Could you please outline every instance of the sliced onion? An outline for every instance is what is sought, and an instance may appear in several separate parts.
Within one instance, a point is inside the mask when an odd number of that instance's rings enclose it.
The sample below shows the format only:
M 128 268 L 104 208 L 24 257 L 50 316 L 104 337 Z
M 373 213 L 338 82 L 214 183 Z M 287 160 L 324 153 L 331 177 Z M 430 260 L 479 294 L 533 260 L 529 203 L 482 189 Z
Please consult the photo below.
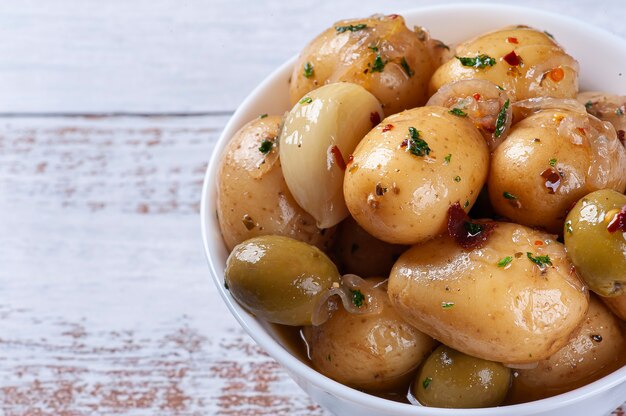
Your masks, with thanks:
M 587 114 L 585 107 L 575 99 L 567 99 L 548 97 L 539 97 L 518 101 L 512 104 L 513 109 L 515 110 L 516 122 L 519 121 L 518 118 L 525 118 L 534 113 L 541 110 L 554 109 L 568 110 L 583 114 Z
M 531 67 L 526 73 L 525 78 L 529 81 L 528 90 L 529 92 L 536 96 L 546 96 L 542 84 L 547 74 L 552 70 L 559 67 L 564 68 L 572 68 L 577 74 L 579 70 L 579 63 L 572 57 L 563 52 L 561 48 L 554 46 L 549 48 L 545 54 L 551 56 L 551 57 Z M 520 55 L 524 48 L 523 47 L 518 49 Z M 533 45 L 532 48 L 539 48 L 542 46 Z
M 527 363 L 503 363 L 504 366 L 508 368 L 514 369 L 525 370 L 531 370 L 537 368 L 537 367 L 539 363 L 537 360 L 537 362 Z

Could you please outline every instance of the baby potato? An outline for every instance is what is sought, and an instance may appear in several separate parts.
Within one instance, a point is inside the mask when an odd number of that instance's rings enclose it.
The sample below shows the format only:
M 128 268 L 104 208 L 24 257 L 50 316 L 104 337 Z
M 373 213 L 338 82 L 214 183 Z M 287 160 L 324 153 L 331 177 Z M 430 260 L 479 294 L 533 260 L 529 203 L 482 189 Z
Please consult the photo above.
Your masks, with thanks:
M 570 110 L 544 109 L 533 114 L 514 125 L 507 138 L 492 154 L 488 188 L 491 202 L 496 212 L 521 224 L 542 227 L 550 232 L 559 233 L 562 229 L 567 210 L 580 198 L 594 190 L 608 188 L 623 192 L 626 187 L 626 152 L 617 138 L 613 128 L 589 115 Z
M 464 79 L 484 79 L 501 86 L 514 101 L 535 97 L 546 96 L 564 98 L 574 98 L 578 91 L 578 63 L 570 56 L 546 33 L 524 26 L 515 26 L 501 29 L 476 37 L 457 46 L 455 57 L 437 69 L 430 81 L 430 94 L 434 93 L 445 84 Z
M 355 274 L 362 277 L 383 276 L 388 276 L 393 265 L 397 259 L 409 246 L 391 244 L 377 239 L 369 234 L 359 226 L 353 218 L 349 217 L 339 225 L 335 245 L 339 261 L 343 268 L 345 273 Z
M 413 247 L 402 255 L 391 270 L 388 286 L 388 294 L 396 311 L 419 330 L 463 353 L 487 360 L 511 363 L 527 363 L 547 358 L 565 345 L 571 334 L 581 322 L 588 308 L 588 294 L 584 285 L 579 279 L 567 257 L 563 245 L 555 240 L 554 236 L 516 224 L 498 222 L 482 247 L 464 251 L 450 236 L 445 235 Z
M 536 368 L 515 370 L 515 376 L 513 380 L 512 399 L 517 402 L 524 402 L 548 397 L 566 392 L 592 382 L 615 370 L 621 366 L 620 358 L 626 349 L 626 341 L 619 320 L 593 295 L 590 299 L 589 309 L 582 324 L 565 346 L 547 359 L 539 362 Z
M 458 201 L 468 212 L 475 201 L 486 179 L 489 159 L 489 151 L 484 139 L 468 119 L 451 114 L 447 108 L 432 106 L 408 110 L 387 118 L 364 137 L 355 150 L 344 179 L 344 194 L 348 210 L 363 229 L 378 239 L 394 244 L 413 244 L 427 240 L 443 232 L 446 227 L 448 207 Z
M 238 244 L 252 237 L 270 234 L 288 236 L 314 245 L 322 249 L 328 248 L 332 242 L 333 230 L 321 230 L 317 228 L 315 219 L 301 208 L 290 193 L 282 173 L 278 152 L 275 145 L 281 121 L 280 116 L 267 116 L 249 122 L 236 133 L 226 147 L 218 173 L 217 214 L 222 235 L 229 251 Z
M 330 288 L 339 285 L 340 276 L 334 263 L 322 252 L 312 245 L 286 237 L 275 235 L 266 235 L 250 239 L 236 246 L 227 258 L 225 274 L 225 285 L 237 302 L 254 315 L 273 323 L 295 326 L 310 325 L 319 302 Z
M 382 104 L 385 114 L 389 115 L 424 104 L 428 97 L 427 92 L 429 80 L 435 69 L 431 51 L 425 42 L 428 38 L 422 34 L 421 38 L 406 27 L 404 19 L 398 15 L 384 16 L 379 15 L 363 19 L 341 21 L 336 23 L 313 40 L 301 53 L 294 67 L 290 83 L 290 97 L 293 105 L 310 91 L 325 84 L 344 81 L 360 85 L 373 94 Z
M 626 294 L 610 297 L 604 297 L 600 296 L 600 298 L 611 311 L 619 318 L 623 321 L 626 321 Z
M 409 382 L 413 371 L 432 350 L 437 344 L 432 338 L 422 333 L 404 321 L 392 307 L 384 290 L 380 285 L 383 279 L 371 278 L 364 281 L 374 289 L 369 292 L 378 298 L 381 307 L 379 314 L 358 315 L 349 313 L 340 305 L 328 321 L 321 325 L 308 328 L 306 332 L 309 343 L 311 358 L 315 368 L 323 374 L 346 385 L 367 390 L 391 390 Z
M 564 239 L 568 254 L 578 273 L 581 277 L 593 291 L 602 296 L 618 296 L 626 294 L 626 195 L 608 189 L 604 189 L 589 194 L 579 200 L 569 213 L 565 224 Z
M 477 408 L 497 406 L 503 402 L 511 385 L 511 371 L 500 363 L 493 362 L 470 356 L 454 350 L 442 344 L 426 359 L 412 387 L 412 393 L 424 406 L 447 408 Z

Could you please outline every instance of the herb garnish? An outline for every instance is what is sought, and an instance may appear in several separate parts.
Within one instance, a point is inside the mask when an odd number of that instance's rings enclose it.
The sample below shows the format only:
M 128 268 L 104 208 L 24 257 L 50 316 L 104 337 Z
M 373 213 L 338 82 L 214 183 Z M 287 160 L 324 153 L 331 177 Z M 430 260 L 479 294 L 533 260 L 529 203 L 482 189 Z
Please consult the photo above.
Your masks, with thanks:
M 272 141 L 265 139 L 261 144 L 261 145 L 258 149 L 261 153 L 266 154 L 270 152 L 274 144 Z
M 386 62 L 383 61 L 381 55 L 377 54 L 371 69 L 371 72 L 383 72 Z
M 495 59 L 485 54 L 481 54 L 475 57 L 464 57 L 454 56 L 459 60 L 463 66 L 473 67 L 475 68 L 482 69 L 488 66 L 493 66 L 497 63 Z
M 466 113 L 462 110 L 458 108 L 454 108 L 449 111 L 449 113 L 450 113 L 457 116 L 462 117 L 467 117 L 467 113 Z
M 447 165 L 448 164 L 449 164 L 451 160 L 452 154 L 447 154 L 449 155 L 446 155 L 444 159 Z
M 314 70 L 313 66 L 310 62 L 306 62 L 304 65 L 304 75 L 306 78 L 310 78 L 311 77 L 314 75 Z
M 447 309 L 452 308 L 455 304 L 454 302 L 450 302 L 442 301 L 441 303 L 441 307 L 445 309 Z
M 259 119 L 263 119 L 269 116 L 267 115 L 269 114 L 265 113 L 260 115 L 259 114 Z
M 503 191 L 503 196 L 505 199 L 514 200 L 518 199 L 518 197 L 517 196 L 505 191 L 504 193 Z
M 347 31 L 355 32 L 366 28 L 367 26 L 366 24 L 360 23 L 362 24 L 352 25 L 340 26 L 336 26 L 335 29 L 337 33 L 343 33 Z
M 466 200 L 463 207 L 466 208 L 468 207 L 470 203 L 469 200 Z
M 360 290 L 356 289 L 350 289 L 350 291 L 352 295 L 352 302 L 355 306 L 359 308 L 363 305 L 365 297 L 364 296 Z
M 465 220 L 464 227 L 470 237 L 474 237 L 479 234 L 483 231 L 483 226 L 477 223 L 470 222 Z
M 371 45 L 367 47 L 374 52 L 378 52 L 379 49 L 377 45 Z
M 497 266 L 503 268 L 505 267 L 513 261 L 513 258 L 510 256 L 506 256 L 499 261 L 497 262 Z
M 457 175 L 456 177 L 455 175 L 454 181 L 457 182 L 457 183 L 461 181 L 461 177 Z
M 551 158 L 549 162 L 550 166 L 555 167 L 557 162 L 557 159 L 555 158 Z
M 426 389 L 428 388 L 432 381 L 432 379 L 431 377 L 427 377 L 423 380 L 422 385 L 424 389 Z
M 497 138 L 501 136 L 504 131 L 507 119 L 507 110 L 509 106 L 511 100 L 507 99 L 504 104 L 498 115 L 496 123 L 495 137 Z
M 539 255 L 535 256 L 530 252 L 526 252 L 527 256 L 529 260 L 536 264 L 542 269 L 544 269 L 547 265 L 552 266 L 552 263 L 549 256 L 548 255 L 540 256 Z
M 308 97 L 303 97 L 299 102 L 299 104 L 308 104 L 312 102 L 312 98 L 307 96 Z
M 570 234 L 574 233 L 573 232 L 573 229 L 571 220 L 567 220 L 565 224 L 566 231 Z
M 592 101 L 590 100 L 586 102 L 585 105 L 586 109 L 589 109 L 594 105 Z
M 428 145 L 427 142 L 420 138 L 420 131 L 412 127 L 408 127 L 409 134 L 409 138 L 407 142 L 408 147 L 407 148 L 409 152 L 416 156 L 422 156 L 429 155 L 431 150 Z
M 554 39 L 554 36 L 549 32 L 544 30 L 543 32 L 548 36 L 553 39 Z
M 624 110 L 621 110 L 623 109 L 618 107 L 615 112 L 615 114 L 620 116 L 624 115 Z
M 412 77 L 414 75 L 414 71 L 411 69 L 406 60 L 404 56 L 403 58 L 402 56 L 401 65 L 405 72 L 409 77 Z
M 229 286 L 227 282 L 225 280 L 224 283 L 224 288 L 227 290 L 229 290 Z

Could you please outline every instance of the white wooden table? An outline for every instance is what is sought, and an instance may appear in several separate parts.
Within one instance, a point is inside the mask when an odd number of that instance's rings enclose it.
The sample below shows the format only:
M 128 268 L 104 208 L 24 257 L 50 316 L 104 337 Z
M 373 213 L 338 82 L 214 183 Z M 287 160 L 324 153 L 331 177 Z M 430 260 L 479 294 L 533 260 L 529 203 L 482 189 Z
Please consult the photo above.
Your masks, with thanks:
M 175 0 L 99 1 L 60 0 L 53 2 L 0 2 L 0 273 L 0 413 L 7 415 L 325 415 L 287 378 L 286 373 L 245 335 L 223 305 L 209 278 L 201 245 L 198 210 L 203 173 L 215 142 L 231 113 L 254 85 L 336 19 L 397 11 L 435 2 L 401 0 L 393 4 L 367 0 L 343 2 L 267 2 Z M 624 2 L 526 0 L 527 5 L 571 15 L 626 37 Z

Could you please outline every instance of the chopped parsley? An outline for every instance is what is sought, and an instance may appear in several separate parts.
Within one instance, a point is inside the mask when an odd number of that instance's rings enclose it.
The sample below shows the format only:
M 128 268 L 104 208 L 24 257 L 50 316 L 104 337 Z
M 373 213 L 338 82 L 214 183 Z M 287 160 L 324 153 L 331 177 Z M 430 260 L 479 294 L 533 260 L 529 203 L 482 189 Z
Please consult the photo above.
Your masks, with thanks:
M 422 387 L 425 389 L 427 389 L 430 385 L 432 381 L 432 379 L 431 377 L 427 377 L 423 380 L 422 385 Z
M 586 102 L 585 105 L 586 108 L 589 109 L 594 105 L 592 101 L 590 100 Z
M 402 57 L 401 64 L 402 67 L 406 74 L 410 77 L 414 76 L 414 72 L 410 67 L 408 63 L 405 58 L 406 57 Z
M 314 74 L 314 70 L 313 65 L 309 62 L 307 62 L 304 64 L 304 68 L 303 72 L 305 77 L 308 78 L 312 77 Z
M 229 290 L 229 286 L 227 282 L 225 280 L 224 283 L 224 288 L 227 290 Z
M 357 290 L 351 289 L 350 290 L 350 291 L 352 295 L 352 302 L 355 306 L 359 308 L 363 305 L 365 297 L 364 296 L 360 290 L 356 289 Z
M 464 222 L 464 227 L 470 237 L 473 237 L 479 234 L 483 231 L 483 226 L 479 224 L 467 221 Z
M 269 116 L 267 115 L 269 114 L 265 113 L 260 115 L 259 114 L 259 119 L 263 119 Z
M 457 175 L 456 177 L 455 175 L 454 181 L 457 182 L 457 183 L 461 181 L 461 177 Z
M 374 52 L 378 52 L 379 49 L 377 45 L 371 45 L 367 47 Z
M 449 164 L 451 161 L 452 154 L 449 154 L 445 156 L 444 161 L 445 159 L 446 164 Z
M 444 301 L 442 302 L 441 303 L 441 307 L 445 309 L 447 309 L 451 308 L 456 304 L 453 302 L 448 302 Z
M 458 108 L 454 108 L 449 111 L 449 113 L 450 113 L 457 116 L 462 117 L 467 117 L 467 113 L 466 113 L 462 110 Z
M 470 203 L 469 200 L 466 200 L 464 204 L 464 208 L 467 208 L 468 207 Z
M 526 252 L 527 256 L 529 260 L 536 264 L 542 269 L 544 269 L 547 265 L 552 266 L 552 263 L 549 256 L 548 255 L 540 256 L 539 255 L 535 256 L 530 252 Z
M 473 67 L 475 68 L 482 69 L 488 66 L 493 66 L 496 64 L 496 60 L 490 56 L 483 54 L 481 54 L 475 57 L 464 57 L 454 56 L 459 60 L 463 66 Z
M 518 199 L 519 198 L 515 195 L 505 191 L 504 193 L 503 191 L 503 196 L 505 199 L 514 200 Z
M 624 115 L 624 111 L 623 109 L 618 107 L 615 112 L 616 115 L 620 116 Z
M 505 267 L 512 262 L 513 258 L 510 256 L 506 256 L 499 261 L 497 262 L 497 266 L 503 268 Z
M 555 158 L 551 158 L 549 162 L 550 166 L 555 167 L 557 162 L 557 159 Z
M 496 86 L 499 90 L 504 91 L 505 90 L 502 86 L 496 85 Z
M 568 233 L 571 234 L 573 233 L 573 229 L 571 220 L 567 220 L 565 224 L 565 228 Z
M 553 39 L 554 39 L 554 36 L 549 32 L 544 30 L 543 32 L 548 36 Z
M 494 134 L 496 138 L 500 137 L 504 131 L 507 119 L 507 110 L 509 107 L 510 101 L 511 100 L 507 99 L 504 104 L 497 117 L 495 133 Z
M 265 139 L 261 144 L 261 145 L 258 149 L 261 153 L 266 154 L 270 152 L 274 144 L 272 141 Z
M 336 26 L 335 29 L 337 33 L 343 33 L 347 31 L 353 32 L 365 29 L 367 26 L 366 24 L 360 23 L 362 24 L 352 25 L 340 26 Z
M 312 102 L 312 98 L 307 96 L 308 97 L 303 97 L 299 102 L 299 104 L 308 104 Z
M 383 72 L 386 62 L 383 61 L 381 55 L 377 54 L 371 69 L 371 72 Z
M 422 156 L 429 155 L 431 150 L 428 145 L 427 142 L 420 138 L 420 131 L 413 127 L 409 127 L 408 130 L 409 130 L 408 149 L 409 152 L 416 156 Z

